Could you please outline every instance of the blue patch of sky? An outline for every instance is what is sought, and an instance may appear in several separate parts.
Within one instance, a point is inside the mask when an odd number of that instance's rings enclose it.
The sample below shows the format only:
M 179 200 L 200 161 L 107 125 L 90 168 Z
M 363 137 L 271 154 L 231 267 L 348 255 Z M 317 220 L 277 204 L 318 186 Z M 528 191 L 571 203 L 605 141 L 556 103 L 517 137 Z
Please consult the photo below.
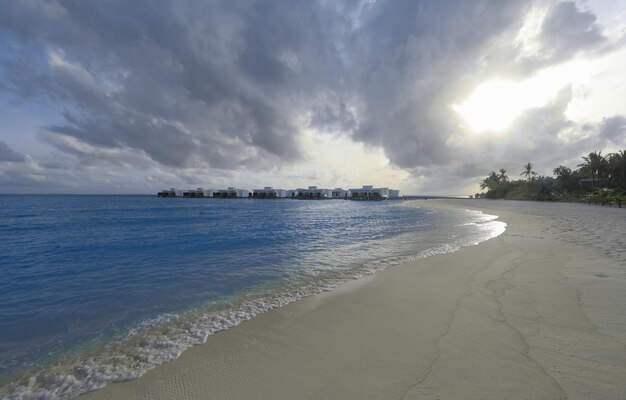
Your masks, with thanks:
M 20 60 L 28 60 L 27 64 L 36 75 L 50 74 L 50 69 L 44 47 L 39 44 L 22 40 L 12 33 L 0 27 L 0 122 L 0 141 L 3 141 L 16 151 L 35 156 L 40 156 L 50 152 L 50 147 L 38 138 L 44 126 L 62 122 L 61 112 L 65 105 L 42 94 L 39 90 L 35 90 L 31 96 L 16 92 L 8 75 L 7 64 Z M 20 65 L 26 65 L 22 61 Z

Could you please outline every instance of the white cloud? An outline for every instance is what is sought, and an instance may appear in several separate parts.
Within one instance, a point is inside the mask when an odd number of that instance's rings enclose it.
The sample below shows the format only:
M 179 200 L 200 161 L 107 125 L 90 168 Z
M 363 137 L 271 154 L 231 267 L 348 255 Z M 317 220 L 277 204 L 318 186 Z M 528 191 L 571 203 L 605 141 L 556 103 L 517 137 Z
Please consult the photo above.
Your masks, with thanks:
M 4 170 L 4 190 L 21 190 L 18 177 L 32 183 L 31 190 L 49 185 L 85 190 L 148 191 L 179 185 L 269 185 L 289 187 L 308 184 L 352 186 L 369 183 L 399 187 L 406 192 L 455 193 L 472 185 L 476 178 L 510 159 L 513 164 L 532 156 L 538 166 L 575 158 L 582 152 L 616 145 L 614 132 L 620 115 L 626 115 L 624 77 L 623 22 L 612 17 L 624 14 L 623 3 L 519 0 L 444 1 L 387 0 L 346 2 L 311 1 L 288 4 L 226 1 L 170 3 L 146 11 L 142 3 L 127 2 L 103 4 L 31 0 L 0 5 L 0 24 L 15 45 L 0 54 L 3 94 L 19 101 L 25 111 L 34 103 L 51 111 L 39 135 L 48 153 L 39 148 L 25 171 Z M 8 143 L 30 143 L 16 137 L 25 133 L 2 127 L 0 137 Z

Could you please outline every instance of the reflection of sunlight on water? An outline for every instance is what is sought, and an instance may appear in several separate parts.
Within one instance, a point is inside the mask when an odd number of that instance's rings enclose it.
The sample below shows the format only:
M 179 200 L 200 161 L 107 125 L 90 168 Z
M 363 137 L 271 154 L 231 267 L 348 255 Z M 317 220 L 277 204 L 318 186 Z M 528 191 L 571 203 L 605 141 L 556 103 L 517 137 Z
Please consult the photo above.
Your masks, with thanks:
M 487 223 L 483 224 L 488 231 L 489 231 L 488 239 L 494 238 L 500 235 L 506 231 L 506 228 L 507 224 L 501 221 L 492 221 Z

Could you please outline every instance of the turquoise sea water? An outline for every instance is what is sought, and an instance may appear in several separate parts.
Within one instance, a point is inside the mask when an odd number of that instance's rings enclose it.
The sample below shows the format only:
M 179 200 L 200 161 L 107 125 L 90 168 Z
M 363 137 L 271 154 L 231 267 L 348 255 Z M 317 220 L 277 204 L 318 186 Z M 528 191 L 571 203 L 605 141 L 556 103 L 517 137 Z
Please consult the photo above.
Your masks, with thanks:
M 503 224 L 478 211 L 428 209 L 425 201 L 356 202 L 339 200 L 317 201 L 230 199 L 161 199 L 150 196 L 28 196 L 0 195 L 0 398 L 69 398 L 112 382 L 135 378 L 156 365 L 179 356 L 187 347 L 204 342 L 211 333 L 228 328 L 268 310 L 402 262 L 451 251 L 494 237 L 503 231 Z

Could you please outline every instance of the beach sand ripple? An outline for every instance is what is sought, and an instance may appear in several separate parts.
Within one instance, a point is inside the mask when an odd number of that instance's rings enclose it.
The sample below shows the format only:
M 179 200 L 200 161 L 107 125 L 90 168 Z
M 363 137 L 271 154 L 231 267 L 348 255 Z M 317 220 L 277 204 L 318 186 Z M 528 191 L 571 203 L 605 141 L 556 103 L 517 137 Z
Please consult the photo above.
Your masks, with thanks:
M 260 315 L 236 327 L 212 336 L 205 344 L 192 348 L 178 359 L 150 371 L 138 380 L 112 385 L 83 397 L 89 399 L 504 399 L 624 399 L 626 391 L 626 304 L 622 299 L 626 289 L 626 264 L 624 252 L 626 210 L 580 205 L 485 201 L 429 201 L 428 206 L 475 208 L 501 217 L 509 226 L 504 234 L 475 246 L 390 268 L 363 280 L 351 282 L 330 293 L 321 294 Z

